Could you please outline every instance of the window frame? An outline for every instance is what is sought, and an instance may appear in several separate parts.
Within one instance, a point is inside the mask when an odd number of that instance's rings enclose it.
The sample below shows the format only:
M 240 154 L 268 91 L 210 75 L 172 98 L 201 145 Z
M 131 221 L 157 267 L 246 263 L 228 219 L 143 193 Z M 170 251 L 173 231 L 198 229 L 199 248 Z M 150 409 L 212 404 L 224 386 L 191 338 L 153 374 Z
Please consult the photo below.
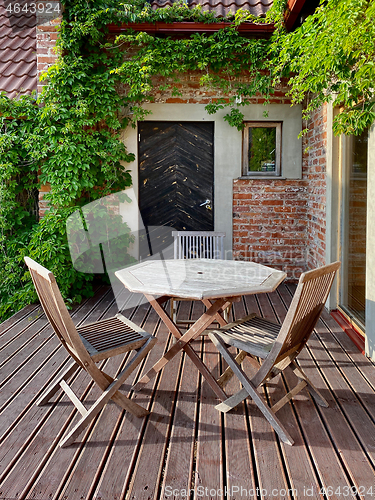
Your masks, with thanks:
M 281 163 L 282 153 L 281 149 L 282 139 L 282 122 L 260 121 L 244 121 L 243 140 L 242 169 L 242 175 L 245 177 L 261 176 L 262 177 L 281 177 Z M 276 143 L 275 166 L 275 171 L 249 171 L 248 161 L 249 137 L 249 128 L 276 128 Z

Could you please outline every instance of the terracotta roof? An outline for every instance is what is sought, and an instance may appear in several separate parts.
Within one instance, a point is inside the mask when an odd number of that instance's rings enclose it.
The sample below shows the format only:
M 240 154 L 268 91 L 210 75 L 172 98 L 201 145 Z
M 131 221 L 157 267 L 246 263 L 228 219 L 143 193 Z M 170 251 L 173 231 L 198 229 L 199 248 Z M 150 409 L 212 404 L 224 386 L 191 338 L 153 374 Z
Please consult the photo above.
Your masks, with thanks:
M 240 9 L 248 11 L 252 14 L 259 17 L 264 17 L 272 5 L 274 0 L 185 0 L 185 2 L 190 7 L 201 5 L 204 11 L 214 12 L 219 17 L 224 17 L 230 14 L 234 14 Z M 175 0 L 151 0 L 151 5 L 153 9 L 168 7 L 175 3 Z
M 14 13 L 14 2 L 10 0 L 0 0 L 0 91 L 6 91 L 8 97 L 15 97 L 17 92 L 24 93 L 29 93 L 37 88 L 37 67 L 36 44 L 36 14 L 31 13 L 31 9 L 27 12 Z M 20 2 L 21 8 L 24 4 Z

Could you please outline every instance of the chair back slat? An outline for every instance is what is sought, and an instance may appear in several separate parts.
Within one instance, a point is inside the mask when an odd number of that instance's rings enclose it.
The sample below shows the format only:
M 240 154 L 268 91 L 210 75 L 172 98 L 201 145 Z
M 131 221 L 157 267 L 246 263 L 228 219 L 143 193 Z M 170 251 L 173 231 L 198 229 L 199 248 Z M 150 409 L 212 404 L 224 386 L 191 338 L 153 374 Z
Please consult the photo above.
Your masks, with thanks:
M 295 349 L 295 356 L 299 353 L 307 341 L 318 320 L 327 300 L 336 273 L 340 265 L 339 261 L 334 263 L 306 273 L 301 275 L 298 286 L 279 334 L 279 339 L 282 344 L 277 358 L 280 359 L 287 353 L 291 353 Z
M 225 236 L 225 232 L 203 231 L 173 231 L 172 234 L 174 238 L 174 259 L 199 259 L 203 258 L 214 259 L 224 259 L 224 245 L 223 240 Z
M 60 315 L 58 313 L 56 304 L 54 300 L 52 288 L 50 283 L 45 279 L 40 277 L 36 271 L 30 269 L 30 273 L 32 277 L 40 301 L 43 309 L 46 315 L 56 333 L 61 340 L 61 336 L 66 342 L 65 338 L 60 333 L 65 330 L 65 326 Z
M 56 334 L 61 342 L 71 355 L 73 354 L 79 362 L 84 363 L 91 359 L 78 333 L 67 309 L 65 305 L 53 274 L 43 267 L 28 257 L 25 257 L 25 261 L 28 267 L 42 307 Z

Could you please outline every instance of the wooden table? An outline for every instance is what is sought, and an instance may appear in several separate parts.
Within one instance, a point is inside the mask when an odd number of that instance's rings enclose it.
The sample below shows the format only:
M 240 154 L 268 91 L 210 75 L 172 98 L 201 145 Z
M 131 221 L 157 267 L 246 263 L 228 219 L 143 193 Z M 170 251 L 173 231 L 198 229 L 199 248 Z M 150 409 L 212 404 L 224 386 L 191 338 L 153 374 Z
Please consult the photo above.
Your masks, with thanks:
M 239 301 L 242 295 L 271 292 L 285 279 L 286 273 L 256 263 L 240 261 L 197 259 L 178 259 L 174 260 L 149 260 L 115 272 L 117 278 L 132 292 L 143 293 L 164 323 L 175 337 L 177 341 L 134 387 L 135 391 L 140 389 L 164 367 L 182 348 L 191 359 L 219 398 L 224 401 L 227 397 L 223 390 L 191 346 L 190 342 L 195 339 L 215 320 L 222 326 L 227 324 L 222 315 L 223 310 L 235 301 Z M 171 297 L 200 300 L 204 303 L 207 309 L 197 321 L 183 334 L 165 310 L 162 304 Z

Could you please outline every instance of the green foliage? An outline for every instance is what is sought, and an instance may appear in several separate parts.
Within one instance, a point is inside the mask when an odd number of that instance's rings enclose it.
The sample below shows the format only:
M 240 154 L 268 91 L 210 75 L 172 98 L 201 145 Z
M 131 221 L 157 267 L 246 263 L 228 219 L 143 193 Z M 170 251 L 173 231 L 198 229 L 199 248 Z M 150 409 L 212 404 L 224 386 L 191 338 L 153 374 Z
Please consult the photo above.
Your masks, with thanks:
M 92 275 L 78 273 L 72 267 L 67 242 L 65 224 L 66 218 L 74 208 L 56 208 L 48 212 L 42 220 L 38 222 L 37 200 L 38 194 L 38 170 L 40 166 L 34 156 L 35 127 L 40 123 L 40 109 L 36 106 L 34 97 L 22 97 L 18 100 L 11 100 L 2 95 L 0 101 L 1 116 L 0 121 L 1 132 L 0 141 L 0 296 L 0 318 L 4 319 L 29 303 L 36 300 L 35 291 L 23 260 L 26 254 L 49 268 L 56 275 L 63 294 L 67 301 L 80 301 L 82 297 L 92 294 L 91 286 L 87 286 L 93 279 Z
M 15 233 L 25 227 L 30 227 L 35 220 L 35 204 L 32 196 L 25 196 L 24 190 L 32 191 L 37 188 L 37 180 L 35 164 L 28 150 L 28 140 L 33 127 L 33 123 L 38 113 L 34 98 L 23 97 L 19 101 L 7 99 L 4 93 L 0 93 L 0 128 L 1 132 L 0 139 L 0 242 L 1 245 L 7 232 Z
M 37 112 L 34 98 L 24 97 L 18 100 L 9 100 L 3 92 L 0 96 L 0 132 L 0 229 L 0 318 L 8 316 L 17 310 L 17 293 L 23 305 L 21 296 L 23 292 L 21 282 L 24 267 L 19 262 L 20 251 L 27 246 L 30 239 L 30 233 L 36 223 L 37 209 L 35 197 L 37 185 L 37 173 L 36 166 L 27 148 L 28 140 Z
M 265 63 L 269 44 L 269 40 L 245 39 L 233 26 L 209 35 L 196 33 L 185 39 L 159 38 L 143 33 L 130 32 L 117 37 L 116 42 L 119 46 L 123 44 L 137 48 L 136 53 L 131 57 L 126 59 L 115 71 L 128 90 L 126 97 L 130 106 L 134 103 L 140 104 L 147 100 L 152 100 L 152 94 L 159 90 L 165 90 L 167 86 L 163 83 L 158 85 L 153 77 L 157 76 L 163 76 L 171 81 L 170 86 L 179 81 L 179 75 L 191 71 L 201 71 L 200 84 L 221 90 L 225 93 L 235 94 L 228 102 L 222 101 L 208 105 L 207 109 L 209 113 L 215 112 L 219 109 L 229 106 L 231 110 L 225 119 L 231 124 L 241 129 L 243 117 L 238 110 L 235 101 L 235 95 L 243 95 L 242 105 L 248 103 L 250 98 L 259 92 L 269 94 L 269 77 L 259 78 L 259 72 L 265 69 Z M 241 83 L 239 78 L 245 71 L 250 83 Z
M 324 102 L 333 101 L 335 106 L 342 107 L 334 121 L 334 134 L 346 133 L 358 135 L 375 120 L 374 100 L 375 94 L 374 86 L 375 74 L 375 0 L 328 0 L 321 3 L 314 15 L 309 16 L 301 27 L 294 32 L 282 36 L 273 46 L 274 53 L 279 53 L 279 58 L 271 61 L 272 69 L 275 76 L 274 83 L 278 82 L 282 76 L 293 75 L 288 79 L 291 86 L 290 94 L 294 103 L 299 103 L 307 99 L 306 118 Z
M 119 139 L 120 130 L 127 125 L 127 121 L 119 116 L 119 111 L 124 104 L 124 99 L 120 97 L 116 91 L 117 77 L 111 71 L 119 62 L 120 55 L 118 51 L 105 52 L 99 50 L 97 46 L 86 43 L 80 48 L 81 52 L 87 51 L 90 57 L 68 52 L 56 65 L 51 67 L 46 75 L 48 84 L 40 99 L 43 104 L 39 123 L 35 130 L 35 144 L 34 153 L 42 166 L 40 180 L 43 184 L 50 182 L 52 191 L 45 197 L 57 206 L 85 203 L 114 191 L 118 191 L 131 184 L 131 177 L 120 163 L 134 161 L 134 154 L 128 154 L 124 145 Z M 43 142 L 37 139 L 43 137 Z
M 22 259 L 27 254 L 55 273 L 64 298 L 67 302 L 78 301 L 92 293 L 93 275 L 78 273 L 72 266 L 65 227 L 66 219 L 76 208 L 109 193 L 121 190 L 132 184 L 130 174 L 123 165 L 133 160 L 135 155 L 128 154 L 119 137 L 120 131 L 128 122 L 118 114 L 123 102 L 116 91 L 116 75 L 109 72 L 120 57 L 115 51 L 106 53 L 89 39 L 97 40 L 101 38 L 96 31 L 80 27 L 78 36 L 72 45 L 79 51 L 67 53 L 47 74 L 48 84 L 39 100 L 40 106 L 36 106 L 34 98 L 23 97 L 19 99 L 11 100 L 2 95 L 0 101 L 1 125 L 0 148 L 1 155 L 0 176 L 0 318 L 4 319 L 31 301 L 36 299 L 30 278 Z M 52 207 L 39 223 L 36 207 L 37 187 L 49 183 L 52 191 L 45 195 Z M 88 39 L 81 38 L 86 29 Z M 130 242 L 123 241 L 123 250 Z
M 182 1 L 169 8 L 153 10 L 146 0 L 63 0 L 65 6 L 57 47 L 59 58 L 43 77 L 47 83 L 36 104 L 34 96 L 11 100 L 0 94 L 0 295 L 0 317 L 4 318 L 35 298 L 31 281 L 23 263 L 23 255 L 30 255 L 55 273 L 66 301 L 78 300 L 91 294 L 92 275 L 80 273 L 73 269 L 68 249 L 65 221 L 74 210 L 132 184 L 125 165 L 135 159 L 120 140 L 120 132 L 129 124 L 134 125 L 147 114 L 142 104 L 151 101 L 155 92 L 170 89 L 173 95 L 179 95 L 179 81 L 181 74 L 191 71 L 201 72 L 201 85 L 221 91 L 225 98 L 210 103 L 206 108 L 209 114 L 227 108 L 226 121 L 240 130 L 244 127 L 241 106 L 246 106 L 255 95 L 263 95 L 266 105 L 283 77 L 290 82 L 293 103 L 308 101 L 306 115 L 331 98 L 343 108 L 335 120 L 335 132 L 359 133 L 374 120 L 374 74 L 375 0 L 326 0 L 301 28 L 286 34 L 282 22 L 287 0 L 275 0 L 265 19 L 256 18 L 241 10 L 223 20 L 200 8 L 190 8 Z M 196 33 L 184 39 L 163 38 L 129 30 L 115 38 L 107 35 L 109 24 L 192 21 L 215 24 L 224 20 L 231 23 L 230 27 L 209 35 Z M 273 22 L 276 28 L 270 39 L 249 39 L 241 36 L 237 27 L 246 20 L 258 24 Z M 37 217 L 36 200 L 38 185 L 50 183 L 51 191 L 47 195 L 51 209 L 40 222 Z M 126 231 L 116 242 L 126 248 L 131 242 Z M 107 214 L 117 224 L 116 215 Z

